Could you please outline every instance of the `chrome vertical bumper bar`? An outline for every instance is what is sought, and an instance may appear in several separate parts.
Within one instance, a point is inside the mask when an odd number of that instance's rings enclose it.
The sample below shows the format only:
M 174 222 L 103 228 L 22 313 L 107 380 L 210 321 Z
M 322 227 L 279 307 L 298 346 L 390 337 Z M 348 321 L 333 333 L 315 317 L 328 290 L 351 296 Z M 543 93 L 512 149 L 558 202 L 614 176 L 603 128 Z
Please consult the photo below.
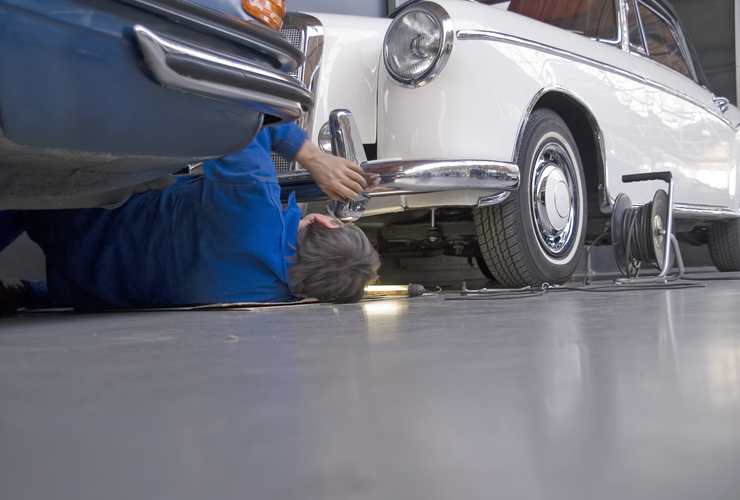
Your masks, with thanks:
M 352 113 L 346 110 L 335 110 L 330 113 L 329 121 L 332 143 L 332 154 L 346 159 L 362 166 L 367 164 L 367 158 L 357 126 Z M 359 219 L 364 213 L 367 201 L 371 198 L 364 192 L 357 200 L 348 200 L 344 202 L 333 201 L 333 214 L 342 221 L 347 222 Z

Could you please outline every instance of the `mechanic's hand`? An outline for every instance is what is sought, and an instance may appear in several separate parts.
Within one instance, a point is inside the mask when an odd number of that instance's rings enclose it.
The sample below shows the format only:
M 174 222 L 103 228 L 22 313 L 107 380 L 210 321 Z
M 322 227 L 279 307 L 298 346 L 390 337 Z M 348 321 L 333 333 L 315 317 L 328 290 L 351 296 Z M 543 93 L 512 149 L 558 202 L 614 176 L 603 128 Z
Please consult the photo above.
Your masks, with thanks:
M 322 152 L 316 145 L 306 140 L 300 149 L 295 159 L 308 171 L 318 186 L 329 196 L 333 199 L 345 203 L 349 199 L 358 199 L 365 189 L 379 183 L 379 176 L 375 174 L 367 174 L 356 164 L 348 160 Z
M 310 224 L 317 223 L 322 225 L 330 229 L 336 229 L 342 226 L 342 223 L 337 219 L 327 215 L 312 213 L 308 214 L 299 221 L 298 231 L 301 231 Z

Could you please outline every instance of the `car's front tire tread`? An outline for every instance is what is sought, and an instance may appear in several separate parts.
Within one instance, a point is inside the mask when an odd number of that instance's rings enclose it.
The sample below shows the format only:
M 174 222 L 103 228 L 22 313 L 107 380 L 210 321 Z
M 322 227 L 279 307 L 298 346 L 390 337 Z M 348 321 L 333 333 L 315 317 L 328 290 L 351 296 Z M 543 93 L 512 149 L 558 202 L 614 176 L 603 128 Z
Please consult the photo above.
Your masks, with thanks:
M 528 254 L 524 241 L 516 235 L 522 231 L 517 206 L 509 204 L 500 204 L 475 211 L 475 221 L 479 234 L 484 234 L 486 237 L 479 241 L 482 253 L 490 270 L 498 280 L 510 287 L 521 287 L 531 283 L 534 277 L 527 259 Z M 487 244 L 496 240 L 497 244 Z

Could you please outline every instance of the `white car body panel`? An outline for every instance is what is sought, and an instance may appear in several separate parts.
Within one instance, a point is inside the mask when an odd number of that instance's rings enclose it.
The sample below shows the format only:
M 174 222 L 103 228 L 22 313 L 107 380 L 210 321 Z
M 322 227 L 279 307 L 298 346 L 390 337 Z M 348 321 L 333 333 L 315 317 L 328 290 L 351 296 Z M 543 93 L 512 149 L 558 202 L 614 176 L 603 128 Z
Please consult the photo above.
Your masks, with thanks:
M 642 153 L 650 150 L 650 133 L 645 122 L 648 113 L 644 87 L 630 78 L 581 62 L 577 62 L 502 41 L 457 40 L 447 69 L 436 79 L 421 89 L 405 89 L 384 78 L 380 85 L 382 106 L 379 121 L 379 155 L 390 157 L 482 157 L 514 161 L 521 128 L 530 106 L 541 92 L 551 90 L 565 93 L 589 107 L 594 115 L 603 117 L 599 124 L 604 133 L 608 170 L 625 173 L 637 173 L 636 165 L 649 169 L 650 159 Z M 462 60 L 474 60 L 482 57 L 497 63 L 495 68 L 481 70 Z M 620 89 L 609 95 L 598 95 L 604 79 Z M 439 92 L 440 87 L 465 85 L 465 93 Z M 601 46 L 605 51 L 615 52 L 617 57 L 630 58 L 613 47 Z M 506 73 L 507 79 L 495 78 L 501 72 Z M 437 106 L 432 105 L 438 95 L 442 100 Z M 506 99 L 496 99 L 496 95 L 504 95 Z M 414 123 L 418 112 L 421 119 Z M 484 101 L 480 96 L 492 96 Z
M 310 140 L 317 142 L 321 126 L 328 121 L 330 112 L 335 109 L 348 109 L 354 113 L 357 124 L 363 143 L 376 143 L 377 96 L 378 70 L 382 66 L 381 53 L 384 35 L 391 20 L 367 17 L 311 13 L 315 17 L 321 21 L 324 29 L 324 47 L 319 75 L 319 80 L 315 88 L 316 103 L 314 107 L 314 125 Z
M 674 182 L 677 203 L 689 203 L 737 208 L 738 202 L 734 194 L 736 190 L 733 180 L 736 162 L 735 139 L 736 131 L 711 100 L 713 95 L 684 76 L 645 57 L 639 57 L 641 71 L 647 80 L 647 89 L 651 136 L 652 171 L 668 170 L 674 173 Z M 670 89 L 663 88 L 650 82 L 670 82 Z
M 674 174 L 676 203 L 738 209 L 735 145 L 736 130 L 711 101 L 712 95 L 684 76 L 647 58 L 625 52 L 614 46 L 562 30 L 513 13 L 469 2 L 443 0 L 436 2 L 450 14 L 457 35 L 448 64 L 438 77 L 422 88 L 405 88 L 392 81 L 383 68 L 379 86 L 378 157 L 405 158 L 438 157 L 455 158 L 478 157 L 515 161 L 517 140 L 529 108 L 536 96 L 549 90 L 567 93 L 589 109 L 602 131 L 606 164 L 606 189 L 611 203 L 619 192 L 625 192 L 637 203 L 649 202 L 660 183 L 622 183 L 621 175 L 669 170 Z M 670 94 L 651 84 L 652 79 L 676 91 Z M 480 38 L 460 39 L 464 32 L 479 32 Z M 691 100 L 705 104 L 702 108 Z

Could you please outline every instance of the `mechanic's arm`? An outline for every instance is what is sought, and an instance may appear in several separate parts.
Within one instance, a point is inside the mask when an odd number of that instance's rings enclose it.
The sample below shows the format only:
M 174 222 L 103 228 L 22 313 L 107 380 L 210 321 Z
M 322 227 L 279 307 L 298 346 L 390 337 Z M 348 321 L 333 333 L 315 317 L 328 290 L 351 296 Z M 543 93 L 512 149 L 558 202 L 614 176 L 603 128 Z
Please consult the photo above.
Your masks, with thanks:
M 307 139 L 301 147 L 295 158 L 310 174 L 318 186 L 329 196 L 333 199 L 344 203 L 349 199 L 358 199 L 365 189 L 378 184 L 380 177 L 376 174 L 366 174 L 357 164 L 345 159 L 325 153 Z

